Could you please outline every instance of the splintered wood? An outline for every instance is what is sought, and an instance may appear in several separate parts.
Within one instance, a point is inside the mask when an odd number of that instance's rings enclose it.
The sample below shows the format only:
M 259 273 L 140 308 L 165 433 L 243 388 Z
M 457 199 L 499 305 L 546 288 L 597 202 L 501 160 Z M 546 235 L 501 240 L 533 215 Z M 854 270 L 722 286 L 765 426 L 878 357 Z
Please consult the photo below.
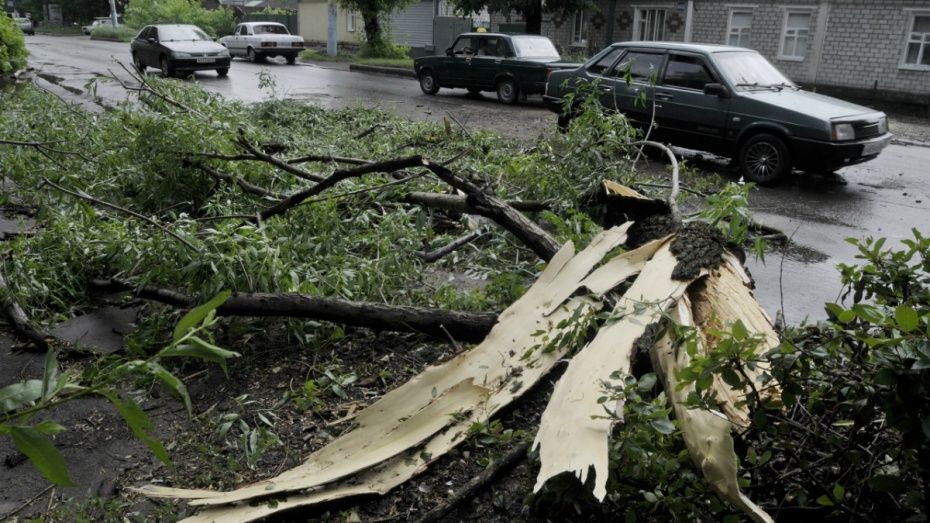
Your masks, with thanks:
M 623 422 L 623 402 L 605 404 L 599 401 L 630 374 L 635 348 L 648 347 L 656 372 L 660 375 L 690 455 L 716 494 L 760 523 L 772 519 L 741 492 L 737 482 L 738 460 L 733 448 L 732 429 L 749 425 L 751 417 L 742 395 L 719 380 L 713 384 L 721 413 L 685 407 L 684 402 L 694 385 L 679 385 L 674 371 L 688 365 L 690 357 L 667 336 L 655 340 L 669 320 L 695 327 L 703 351 L 714 351 L 717 334 L 741 320 L 749 333 L 764 340 L 755 350 L 765 352 L 780 343 L 770 321 L 749 291 L 750 281 L 736 258 L 726 253 L 718 266 L 698 271 L 691 280 L 672 277 L 680 260 L 671 252 L 675 236 L 657 239 L 619 255 L 612 255 L 626 240 L 630 222 L 597 235 L 586 249 L 576 255 L 572 243 L 565 244 L 554 256 L 533 286 L 504 312 L 483 342 L 440 365 L 431 367 L 357 414 L 355 428 L 310 455 L 304 463 L 278 476 L 228 492 L 182 489 L 151 485 L 136 490 L 148 496 L 185 499 L 205 510 L 183 521 L 224 523 L 254 521 L 281 511 L 357 495 L 386 493 L 412 478 L 466 438 L 471 424 L 486 421 L 541 380 L 571 348 L 561 344 L 543 345 L 574 327 L 572 320 L 600 310 L 604 303 L 615 303 L 608 321 L 603 322 L 593 339 L 572 358 L 544 410 L 533 446 L 539 449 L 540 465 L 535 491 L 556 475 L 569 472 L 584 483 L 593 469 L 593 496 L 602 501 L 607 493 L 609 441 L 614 424 Z M 765 368 L 757 365 L 749 374 L 767 394 L 766 399 L 777 401 L 777 388 L 759 379 Z M 636 275 L 622 296 L 617 287 Z M 622 192 L 624 187 L 613 184 L 607 189 Z

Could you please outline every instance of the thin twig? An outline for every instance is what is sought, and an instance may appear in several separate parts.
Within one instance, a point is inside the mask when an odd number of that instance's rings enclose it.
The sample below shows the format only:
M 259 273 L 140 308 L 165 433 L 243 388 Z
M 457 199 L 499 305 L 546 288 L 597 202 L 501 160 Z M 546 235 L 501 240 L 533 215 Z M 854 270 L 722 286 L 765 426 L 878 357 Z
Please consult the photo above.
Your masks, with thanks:
M 237 143 L 257 159 L 270 164 L 284 171 L 297 177 L 316 182 L 323 182 L 327 177 L 300 169 L 272 155 L 267 154 L 255 148 L 244 136 L 244 132 L 240 128 Z
M 416 256 L 428 263 L 434 262 L 453 252 L 459 248 L 472 242 L 480 238 L 486 234 L 486 231 L 477 230 L 458 238 L 444 246 L 428 252 L 414 252 Z
M 136 212 L 96 198 L 81 192 L 72 191 L 52 182 L 45 177 L 40 185 L 39 189 L 46 184 L 64 193 L 80 199 L 88 201 L 94 204 L 127 214 L 143 221 L 160 229 L 167 234 L 173 237 L 190 249 L 195 252 L 201 252 L 198 248 L 173 231 L 153 220 Z
M 667 146 L 658 142 L 643 140 L 642 141 L 632 142 L 628 145 L 633 146 L 641 145 L 646 146 L 651 146 L 662 150 L 670 160 L 672 167 L 672 188 L 667 199 L 673 220 L 677 223 L 681 223 L 681 215 L 677 203 L 677 199 L 679 191 L 679 165 L 676 157 L 673 151 Z
M 451 112 L 447 110 L 446 113 L 449 117 L 453 121 L 461 128 L 464 133 L 468 138 L 472 138 L 472 136 L 469 130 L 457 119 L 455 117 Z
M 291 164 L 295 164 L 311 162 L 322 162 L 341 163 L 357 165 L 361 165 L 373 163 L 373 162 L 369 160 L 347 157 L 328 155 L 322 155 L 316 154 L 314 155 L 307 155 L 287 160 L 286 163 Z
M 195 166 L 209 175 L 219 180 L 234 183 L 241 188 L 243 192 L 258 196 L 275 199 L 281 199 L 285 197 L 283 194 L 277 193 L 263 188 L 246 181 L 242 177 L 234 175 L 219 172 L 205 165 L 197 163 Z
M 12 511 L 0 516 L 0 521 L 5 521 L 20 512 L 55 487 L 54 483 L 50 485 L 18 507 Z

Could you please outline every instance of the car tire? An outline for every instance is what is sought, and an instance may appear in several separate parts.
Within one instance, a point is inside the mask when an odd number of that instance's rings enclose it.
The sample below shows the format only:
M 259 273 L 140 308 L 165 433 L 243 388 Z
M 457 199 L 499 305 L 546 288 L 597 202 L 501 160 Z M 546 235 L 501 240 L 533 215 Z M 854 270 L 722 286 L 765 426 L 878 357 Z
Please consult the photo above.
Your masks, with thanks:
M 428 95 L 435 95 L 439 90 L 439 86 L 432 69 L 426 69 L 421 71 L 419 77 L 419 82 L 422 92 Z
M 161 73 L 163 77 L 175 77 L 175 71 L 167 57 L 168 56 L 162 55 L 160 59 L 160 63 Z
M 748 180 L 761 185 L 772 185 L 791 171 L 791 160 L 788 148 L 783 140 L 777 136 L 766 133 L 753 135 L 745 141 L 739 152 L 739 166 L 741 175 Z
M 227 67 L 225 68 L 220 68 L 216 69 L 217 75 L 220 77 L 227 77 L 229 72 L 229 68 Z
M 137 53 L 133 53 L 132 57 L 134 66 L 137 71 L 141 74 L 145 73 L 147 68 L 143 62 L 142 62 Z
M 247 47 L 246 57 L 248 61 L 254 63 L 258 61 L 258 56 L 257 54 L 252 47 Z
M 498 101 L 503 104 L 515 104 L 519 99 L 519 89 L 515 81 L 510 78 L 504 78 L 497 82 L 497 93 Z
M 287 64 L 291 65 L 295 65 L 296 63 L 297 55 L 291 54 L 293 55 L 289 55 L 285 56 Z

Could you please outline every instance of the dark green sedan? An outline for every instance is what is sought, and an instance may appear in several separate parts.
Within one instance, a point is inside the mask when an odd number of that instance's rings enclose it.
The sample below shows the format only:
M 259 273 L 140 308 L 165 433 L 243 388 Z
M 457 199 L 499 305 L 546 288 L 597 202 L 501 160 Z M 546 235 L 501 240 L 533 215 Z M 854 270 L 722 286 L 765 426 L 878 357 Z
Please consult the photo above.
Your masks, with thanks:
M 759 184 L 773 183 L 795 168 L 808 171 L 827 172 L 875 158 L 890 142 L 886 114 L 872 109 L 801 89 L 756 51 L 737 47 L 659 42 L 628 42 L 610 45 L 577 70 L 553 72 L 549 77 L 544 102 L 549 109 L 559 114 L 559 127 L 566 127 L 576 109 L 563 105 L 565 95 L 582 85 L 597 85 L 597 93 L 603 106 L 623 113 L 633 122 L 645 128 L 653 127 L 650 137 L 684 147 L 706 151 L 734 159 L 744 177 Z
M 514 104 L 523 96 L 544 92 L 547 74 L 556 69 L 574 68 L 579 65 L 563 63 L 557 50 L 548 38 L 536 35 L 510 35 L 495 33 L 465 33 L 460 35 L 444 55 L 418 58 L 414 62 L 414 68 L 422 91 L 429 95 L 436 94 L 440 88 L 464 88 L 475 94 L 484 91 L 496 91 L 500 103 Z

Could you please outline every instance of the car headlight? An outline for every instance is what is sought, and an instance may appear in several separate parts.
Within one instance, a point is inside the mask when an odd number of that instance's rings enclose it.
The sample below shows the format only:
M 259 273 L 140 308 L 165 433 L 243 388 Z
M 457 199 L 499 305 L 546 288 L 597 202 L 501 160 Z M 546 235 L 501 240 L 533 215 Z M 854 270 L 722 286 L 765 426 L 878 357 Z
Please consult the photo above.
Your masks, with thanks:
M 832 137 L 833 141 L 842 141 L 851 140 L 855 139 L 855 131 L 852 124 L 845 123 L 841 124 L 834 124 L 833 127 Z
M 882 135 L 888 132 L 888 126 L 887 117 L 883 117 L 879 120 L 878 127 L 879 131 Z
M 172 57 L 177 58 L 184 59 L 188 59 L 193 57 L 190 53 L 178 52 L 172 52 Z

